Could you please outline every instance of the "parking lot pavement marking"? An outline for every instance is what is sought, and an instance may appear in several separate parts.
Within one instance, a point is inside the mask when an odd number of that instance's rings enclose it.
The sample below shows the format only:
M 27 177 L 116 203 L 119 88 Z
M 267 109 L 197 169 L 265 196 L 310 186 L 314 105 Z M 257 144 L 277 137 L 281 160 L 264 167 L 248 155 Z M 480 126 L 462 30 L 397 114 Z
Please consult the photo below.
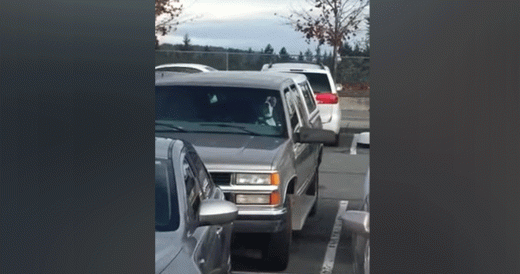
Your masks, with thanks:
M 342 200 L 340 202 L 338 210 L 335 221 L 331 235 L 330 241 L 329 241 L 325 255 L 324 262 L 320 274 L 328 274 L 332 273 L 333 268 L 337 249 L 341 233 L 342 227 L 342 221 L 341 216 L 346 210 L 348 205 L 348 201 Z
M 357 153 L 357 143 L 359 138 L 359 134 L 354 134 L 354 137 L 353 137 L 350 149 L 350 154 L 352 155 L 356 155 Z

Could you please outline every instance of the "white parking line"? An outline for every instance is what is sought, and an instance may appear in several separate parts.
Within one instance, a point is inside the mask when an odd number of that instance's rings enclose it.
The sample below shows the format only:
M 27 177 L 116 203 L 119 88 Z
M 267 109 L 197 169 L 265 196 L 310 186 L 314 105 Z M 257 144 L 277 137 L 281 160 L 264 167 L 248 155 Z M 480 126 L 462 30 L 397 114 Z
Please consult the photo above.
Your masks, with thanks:
M 326 251 L 323 265 L 320 274 L 328 274 L 332 273 L 332 270 L 334 266 L 335 257 L 341 233 L 342 225 L 341 215 L 347 210 L 348 201 L 341 200 L 340 203 L 331 235 L 331 239 L 330 240 Z
M 357 143 L 359 138 L 359 134 L 354 134 L 351 145 L 350 150 L 350 154 L 353 155 L 357 155 Z

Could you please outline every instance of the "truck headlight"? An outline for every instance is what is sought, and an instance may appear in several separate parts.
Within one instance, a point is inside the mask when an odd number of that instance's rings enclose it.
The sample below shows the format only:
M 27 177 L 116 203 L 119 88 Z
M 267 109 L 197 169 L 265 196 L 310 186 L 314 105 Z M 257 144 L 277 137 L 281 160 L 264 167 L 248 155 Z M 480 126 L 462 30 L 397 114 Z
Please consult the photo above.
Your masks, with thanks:
M 237 204 L 269 204 L 270 200 L 270 195 L 268 194 L 259 194 L 255 195 L 251 194 L 237 194 L 235 198 Z
M 235 196 L 235 200 L 237 204 L 263 205 L 279 205 L 281 201 L 281 197 L 279 191 L 275 191 L 270 194 L 238 194 Z
M 235 184 L 240 185 L 279 185 L 279 177 L 278 173 L 266 174 L 244 174 L 238 173 L 240 174 L 236 174 L 236 177 Z

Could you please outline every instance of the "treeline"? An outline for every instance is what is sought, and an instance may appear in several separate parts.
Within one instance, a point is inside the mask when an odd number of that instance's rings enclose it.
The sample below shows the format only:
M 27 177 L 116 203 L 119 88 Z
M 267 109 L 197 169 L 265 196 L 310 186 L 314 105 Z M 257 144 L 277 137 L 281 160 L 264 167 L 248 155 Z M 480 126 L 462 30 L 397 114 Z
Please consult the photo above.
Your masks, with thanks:
M 285 49 L 285 54 L 280 55 L 276 54 L 270 45 L 260 51 L 246 50 L 209 46 L 191 45 L 187 46 L 182 44 L 173 45 L 169 44 L 162 44 L 156 52 L 156 65 L 167 63 L 195 63 L 204 64 L 220 70 L 260 70 L 263 64 L 271 62 L 289 61 L 288 55 Z
M 357 45 L 353 47 L 347 44 L 345 44 L 340 50 L 339 52 L 342 59 L 338 64 L 338 70 L 337 77 L 341 83 L 370 83 L 370 47 L 361 48 Z M 332 62 L 330 61 L 329 65 L 332 65 Z
M 186 36 L 183 44 L 164 44 L 160 45 L 156 52 L 156 65 L 168 63 L 193 63 L 204 64 L 220 70 L 260 70 L 263 64 L 281 62 L 294 62 L 298 61 L 309 62 L 320 62 L 332 69 L 332 54 L 329 52 L 321 52 L 319 47 L 313 52 L 309 49 L 296 55 L 290 55 L 284 47 L 276 54 L 274 48 L 269 44 L 264 48 L 258 51 L 254 51 L 250 48 L 246 50 L 209 46 L 191 45 L 188 37 Z M 346 44 L 339 50 L 341 60 L 338 64 L 337 83 L 365 83 L 369 82 L 370 68 L 369 47 L 363 48 Z

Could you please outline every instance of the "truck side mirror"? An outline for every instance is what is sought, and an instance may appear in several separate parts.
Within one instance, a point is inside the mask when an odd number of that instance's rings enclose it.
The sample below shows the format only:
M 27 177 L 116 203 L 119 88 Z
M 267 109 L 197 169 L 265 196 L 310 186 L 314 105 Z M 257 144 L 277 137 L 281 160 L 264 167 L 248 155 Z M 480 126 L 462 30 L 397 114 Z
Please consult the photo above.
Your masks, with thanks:
M 299 131 L 294 134 L 294 141 L 302 143 L 323 143 L 327 145 L 334 145 L 336 142 L 336 135 L 333 131 L 321 129 L 317 129 L 302 127 Z

